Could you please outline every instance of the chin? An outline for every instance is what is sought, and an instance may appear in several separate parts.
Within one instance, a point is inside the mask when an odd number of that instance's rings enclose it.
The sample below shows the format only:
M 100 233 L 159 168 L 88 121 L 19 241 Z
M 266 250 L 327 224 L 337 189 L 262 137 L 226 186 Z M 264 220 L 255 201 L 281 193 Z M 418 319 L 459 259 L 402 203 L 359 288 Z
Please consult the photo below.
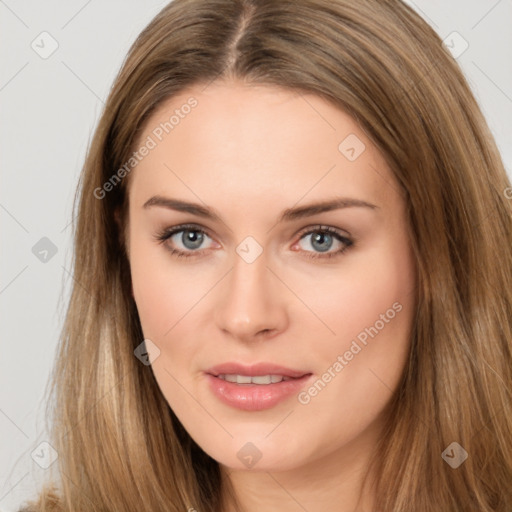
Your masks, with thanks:
M 255 435 L 254 429 L 247 429 L 245 433 L 240 433 L 232 438 L 213 444 L 211 437 L 207 443 L 198 443 L 204 451 L 223 466 L 231 470 L 266 471 L 284 471 L 291 470 L 307 462 L 304 458 L 306 454 L 304 448 L 304 443 L 298 442 L 297 437 L 287 432 L 285 436 L 277 436 L 273 439 L 266 437 L 271 429 L 260 427 Z

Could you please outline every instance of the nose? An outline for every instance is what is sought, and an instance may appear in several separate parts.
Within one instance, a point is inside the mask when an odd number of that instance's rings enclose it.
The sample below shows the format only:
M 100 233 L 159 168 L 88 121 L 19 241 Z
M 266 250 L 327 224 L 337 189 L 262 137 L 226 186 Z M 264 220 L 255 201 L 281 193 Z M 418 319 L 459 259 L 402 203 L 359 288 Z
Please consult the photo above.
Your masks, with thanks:
M 216 324 L 223 332 L 240 341 L 254 341 L 272 338 L 286 329 L 288 322 L 285 287 L 267 266 L 268 262 L 265 251 L 254 261 L 249 263 L 235 253 L 233 267 L 222 284 L 220 291 L 221 295 L 216 303 L 214 316 Z

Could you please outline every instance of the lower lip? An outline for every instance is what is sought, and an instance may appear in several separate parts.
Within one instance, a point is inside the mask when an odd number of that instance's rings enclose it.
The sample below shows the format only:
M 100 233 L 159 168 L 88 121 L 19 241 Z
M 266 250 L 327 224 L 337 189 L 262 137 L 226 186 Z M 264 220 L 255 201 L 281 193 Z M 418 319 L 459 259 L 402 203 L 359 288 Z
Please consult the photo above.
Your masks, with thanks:
M 293 395 L 297 395 L 312 375 L 309 374 L 302 377 L 277 383 L 260 385 L 256 384 L 240 384 L 228 382 L 210 374 L 206 375 L 211 390 L 221 401 L 228 405 L 242 410 L 251 411 L 257 411 L 269 409 Z

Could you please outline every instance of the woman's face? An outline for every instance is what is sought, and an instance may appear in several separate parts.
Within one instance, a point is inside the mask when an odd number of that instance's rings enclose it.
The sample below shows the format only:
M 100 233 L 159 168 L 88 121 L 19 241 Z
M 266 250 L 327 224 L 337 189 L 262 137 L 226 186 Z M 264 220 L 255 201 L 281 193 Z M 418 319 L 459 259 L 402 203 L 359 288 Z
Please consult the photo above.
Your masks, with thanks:
M 285 470 L 333 461 L 343 462 L 367 456 L 378 438 L 383 410 L 397 386 L 407 358 L 415 308 L 416 269 L 406 229 L 405 201 L 385 160 L 351 117 L 315 95 L 302 95 L 272 86 L 250 86 L 235 82 L 215 82 L 206 87 L 193 87 L 161 105 L 149 120 L 139 140 L 137 162 L 130 178 L 127 240 L 134 294 L 155 377 L 166 400 L 193 439 L 213 458 L 231 469 Z

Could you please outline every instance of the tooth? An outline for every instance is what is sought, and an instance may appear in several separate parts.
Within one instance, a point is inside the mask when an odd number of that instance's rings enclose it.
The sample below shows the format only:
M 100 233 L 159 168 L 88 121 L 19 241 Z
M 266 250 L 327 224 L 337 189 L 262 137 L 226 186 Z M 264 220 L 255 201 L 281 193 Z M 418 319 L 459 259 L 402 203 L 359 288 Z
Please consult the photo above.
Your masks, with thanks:
M 257 384 L 269 384 L 273 381 L 271 381 L 271 376 L 269 375 L 265 375 L 267 376 L 253 376 L 252 379 L 252 383 Z
M 251 383 L 259 385 L 267 385 L 273 383 L 278 383 L 282 381 L 290 380 L 290 378 L 279 375 L 250 376 L 239 375 L 235 374 L 219 374 L 217 377 L 228 382 L 240 384 L 249 384 Z

